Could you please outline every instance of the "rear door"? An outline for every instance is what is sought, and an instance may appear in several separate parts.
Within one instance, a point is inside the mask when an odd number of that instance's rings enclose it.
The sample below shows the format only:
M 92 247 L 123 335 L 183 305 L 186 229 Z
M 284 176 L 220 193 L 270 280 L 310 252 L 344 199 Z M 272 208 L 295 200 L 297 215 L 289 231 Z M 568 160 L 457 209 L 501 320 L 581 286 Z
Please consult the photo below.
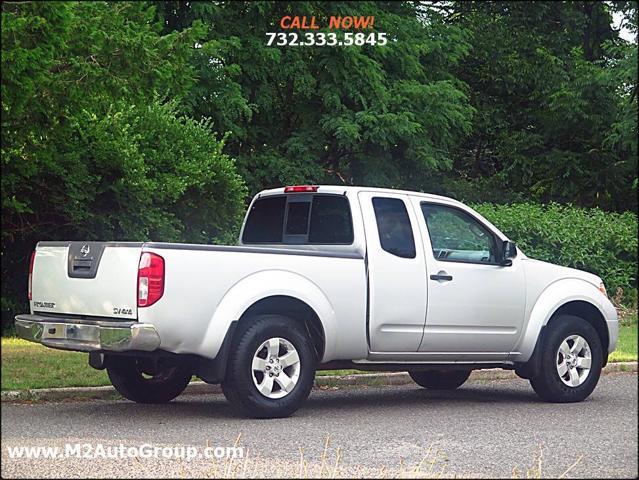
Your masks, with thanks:
M 60 314 L 129 319 L 137 319 L 137 275 L 142 243 L 68 242 L 40 242 L 37 246 L 33 269 L 31 313 L 50 314 Z
M 369 323 L 368 327 L 370 348 L 372 352 L 416 352 L 421 342 L 426 314 L 427 290 L 424 255 L 416 217 L 408 197 L 400 194 L 360 192 L 359 199 L 363 215 L 366 235 L 369 291 Z

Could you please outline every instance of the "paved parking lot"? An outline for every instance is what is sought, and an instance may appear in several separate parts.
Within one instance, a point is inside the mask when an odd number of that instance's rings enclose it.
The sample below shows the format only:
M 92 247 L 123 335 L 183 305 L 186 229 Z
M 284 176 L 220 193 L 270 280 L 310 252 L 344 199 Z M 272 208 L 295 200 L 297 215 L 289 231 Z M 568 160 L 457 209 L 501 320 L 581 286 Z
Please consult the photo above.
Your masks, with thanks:
M 222 395 L 185 395 L 169 405 L 138 405 L 125 401 L 97 401 L 26 404 L 2 404 L 2 478 L 44 476 L 56 477 L 216 476 L 272 476 L 387 475 L 524 477 L 528 474 L 555 477 L 567 471 L 566 477 L 637 477 L 637 373 L 618 373 L 605 375 L 589 400 L 578 404 L 547 404 L 539 401 L 525 380 L 471 382 L 455 392 L 431 392 L 412 385 L 313 391 L 306 405 L 293 417 L 280 420 L 249 420 L 235 416 Z M 232 446 L 238 438 L 248 456 L 241 460 L 122 459 L 80 458 L 26 460 L 9 458 L 7 447 L 24 446 L 62 446 L 67 443 L 138 446 L 145 443 L 153 445 Z

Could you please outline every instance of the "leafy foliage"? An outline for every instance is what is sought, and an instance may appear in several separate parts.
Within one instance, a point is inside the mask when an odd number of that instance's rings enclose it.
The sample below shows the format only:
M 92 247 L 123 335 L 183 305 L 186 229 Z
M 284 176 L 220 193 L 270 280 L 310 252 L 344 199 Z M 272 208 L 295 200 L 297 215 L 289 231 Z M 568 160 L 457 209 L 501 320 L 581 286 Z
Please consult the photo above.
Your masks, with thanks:
M 413 3 L 339 2 L 302 2 L 293 4 L 277 2 L 222 2 L 214 4 L 167 2 L 160 11 L 169 31 L 190 26 L 196 18 L 209 25 L 207 40 L 198 51 L 198 84 L 189 100 L 195 115 L 213 118 L 219 131 L 230 131 L 226 150 L 238 160 L 238 166 L 253 193 L 263 188 L 298 182 L 373 184 L 389 186 L 416 185 L 433 171 L 451 168 L 449 150 L 470 130 L 472 113 L 464 86 L 450 72 L 467 52 L 469 47 L 461 28 L 445 24 L 439 16 L 433 15 L 426 21 L 419 20 Z M 316 17 L 318 24 L 326 25 L 329 15 L 374 15 L 375 20 L 392 39 L 386 46 L 366 46 L 354 48 L 296 47 L 266 47 L 266 32 L 277 31 L 279 18 L 291 13 Z
M 243 201 L 246 194 L 240 177 L 235 173 L 233 162 L 222 152 L 223 144 L 210 135 L 208 122 L 198 122 L 185 117 L 176 117 L 173 104 L 161 104 L 156 101 L 147 106 L 132 106 L 115 104 L 109 112 L 100 117 L 85 111 L 73 119 L 75 143 L 65 145 L 69 152 L 58 150 L 62 156 L 73 155 L 84 159 L 82 181 L 74 201 L 82 191 L 85 198 L 73 205 L 73 211 L 66 212 L 81 238 L 181 241 L 206 243 L 235 224 L 243 214 Z
M 597 206 L 607 209 L 636 209 L 637 123 L 637 44 L 622 40 L 611 26 L 613 12 L 623 10 L 636 34 L 636 2 L 625 2 L 623 6 L 601 2 L 535 2 L 535 7 L 519 2 L 455 2 L 449 21 L 468 30 L 472 52 L 458 67 L 458 76 L 470 86 L 472 104 L 477 111 L 472 133 L 455 153 L 455 176 L 459 184 L 488 179 L 509 199 L 528 198 L 543 202 L 551 201 L 572 202 L 582 206 Z
M 613 286 L 637 287 L 629 268 L 636 265 L 636 242 L 622 230 L 637 223 L 637 1 L 587 2 L 503 2 L 189 2 L 2 2 L 2 287 L 1 306 L 3 323 L 23 307 L 28 255 L 38 239 L 145 239 L 214 242 L 233 241 L 246 194 L 288 183 L 344 183 L 406 188 L 454 196 L 466 201 L 517 205 L 504 207 L 484 205 L 532 247 L 531 255 L 597 271 Z M 326 25 L 329 15 L 375 16 L 375 30 L 389 34 L 388 45 L 334 48 L 266 46 L 266 32 L 279 31 L 278 20 L 285 15 L 315 16 L 319 25 Z M 546 229 L 557 220 L 569 239 L 564 247 L 549 231 L 537 232 L 536 217 Z M 518 205 L 552 201 L 627 213 L 617 215 L 574 207 Z M 624 41 L 610 23 L 615 13 L 636 40 Z M 615 240 L 593 237 L 598 227 L 610 229 Z M 573 222 L 584 240 L 581 247 L 567 222 Z
M 238 223 L 246 191 L 232 161 L 222 151 L 223 143 L 215 139 L 210 121 L 196 121 L 180 115 L 177 100 L 166 103 L 161 98 L 180 98 L 193 85 L 194 74 L 189 62 L 195 41 L 202 29 L 196 24 L 194 28 L 161 36 L 154 9 L 142 3 L 106 3 L 102 2 L 56 3 L 29 2 L 2 4 L 2 280 L 2 301 L 3 324 L 11 319 L 11 313 L 24 308 L 28 256 L 38 240 L 57 239 L 143 240 L 147 239 L 207 242 Z
M 553 203 L 546 205 L 527 203 L 500 205 L 484 203 L 473 205 L 475 209 L 493 223 L 520 247 L 525 254 L 529 257 L 591 272 L 601 277 L 604 281 L 610 295 L 614 295 L 618 288 L 624 289 L 625 299 L 630 302 L 636 302 L 638 241 L 637 236 L 638 223 L 636 215 L 630 212 L 616 213 L 605 212 L 597 208 L 587 209 Z

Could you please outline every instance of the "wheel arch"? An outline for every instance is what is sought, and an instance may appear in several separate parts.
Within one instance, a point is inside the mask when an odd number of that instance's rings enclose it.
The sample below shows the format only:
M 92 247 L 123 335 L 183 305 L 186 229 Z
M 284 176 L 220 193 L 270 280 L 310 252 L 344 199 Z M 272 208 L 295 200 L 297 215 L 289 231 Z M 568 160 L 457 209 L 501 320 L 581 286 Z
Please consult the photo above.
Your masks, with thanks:
M 546 334 L 561 315 L 572 315 L 582 318 L 594 327 L 601 341 L 603 356 L 603 365 L 605 366 L 608 359 L 610 339 L 603 306 L 597 304 L 596 300 L 601 293 L 592 285 L 580 279 L 564 279 L 549 286 L 540 296 L 532 309 L 526 329 L 516 350 L 518 357 L 513 357 L 516 367 L 516 372 L 524 378 L 530 378 L 539 368 L 538 361 Z
M 249 275 L 232 286 L 218 304 L 200 344 L 199 351 L 202 356 L 216 357 L 226 333 L 233 322 L 237 323 L 234 333 L 240 331 L 253 316 L 268 314 L 278 314 L 302 321 L 309 332 L 317 352 L 319 361 L 330 357 L 334 349 L 336 322 L 334 310 L 328 298 L 316 284 L 306 277 L 294 272 L 282 270 L 265 270 Z
M 551 319 L 556 318 L 557 313 L 570 313 L 578 316 L 586 315 L 586 320 L 593 323 L 598 332 L 602 329 L 602 347 L 605 352 L 609 351 L 609 341 L 606 322 L 606 307 L 598 301 L 605 298 L 595 286 L 581 279 L 569 278 L 557 281 L 549 285 L 539 296 L 534 303 L 528 317 L 524 332 L 514 349 L 511 359 L 516 362 L 527 362 L 532 356 L 542 335 L 542 330 L 546 328 Z
M 574 315 L 590 323 L 596 331 L 600 339 L 603 353 L 603 366 L 607 365 L 608 357 L 609 333 L 604 315 L 598 308 L 591 303 L 583 300 L 573 300 L 561 305 L 551 316 L 545 327 L 548 328 L 557 321 L 558 318 L 563 315 Z
M 250 326 L 251 319 L 261 315 L 271 314 L 272 315 L 281 315 L 290 318 L 303 324 L 309 336 L 313 342 L 313 346 L 316 354 L 318 362 L 323 358 L 326 344 L 326 338 L 323 325 L 319 317 L 313 308 L 303 301 L 295 297 L 286 295 L 272 295 L 261 299 L 252 304 L 239 318 L 236 334 L 244 330 L 248 324 Z

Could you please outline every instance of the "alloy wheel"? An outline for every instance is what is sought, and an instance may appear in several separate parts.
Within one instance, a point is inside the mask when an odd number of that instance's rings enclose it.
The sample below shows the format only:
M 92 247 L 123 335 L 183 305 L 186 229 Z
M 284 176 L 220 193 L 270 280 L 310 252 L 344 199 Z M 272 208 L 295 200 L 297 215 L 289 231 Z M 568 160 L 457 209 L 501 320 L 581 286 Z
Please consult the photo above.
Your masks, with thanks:
M 571 335 L 562 341 L 557 352 L 556 368 L 562 382 L 569 387 L 577 387 L 583 384 L 586 380 L 590 372 L 592 361 L 592 356 L 590 347 L 587 341 L 582 337 L 578 335 Z
M 252 376 L 254 384 L 260 393 L 264 396 L 271 399 L 279 399 L 289 394 L 295 387 L 299 379 L 301 366 L 299 354 L 291 342 L 283 338 L 275 337 L 264 341 L 255 352 L 252 362 Z

